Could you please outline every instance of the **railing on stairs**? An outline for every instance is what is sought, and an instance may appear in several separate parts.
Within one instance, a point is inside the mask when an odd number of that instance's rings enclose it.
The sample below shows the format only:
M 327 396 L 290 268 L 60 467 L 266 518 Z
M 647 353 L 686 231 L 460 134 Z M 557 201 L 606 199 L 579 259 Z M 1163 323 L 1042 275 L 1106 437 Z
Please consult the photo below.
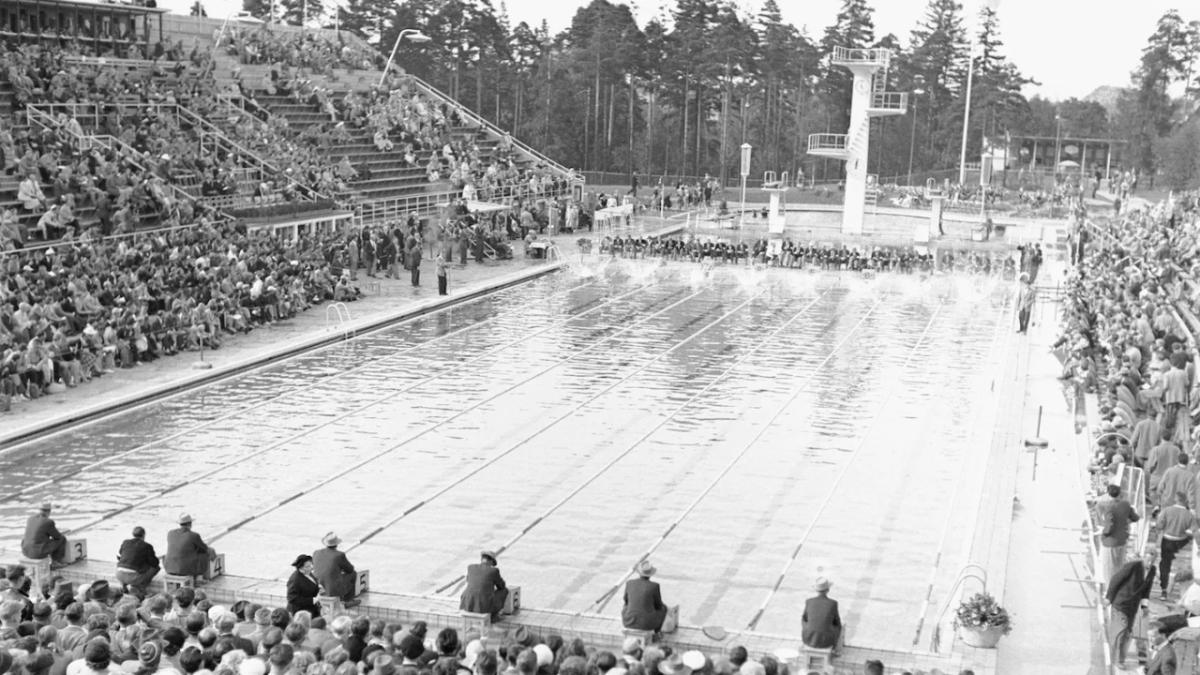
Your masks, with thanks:
M 426 94 L 457 109 L 460 114 L 488 130 L 502 139 L 507 137 L 515 147 L 540 162 L 564 174 L 571 176 L 574 181 L 579 182 L 583 181 L 582 177 L 562 165 L 517 139 L 473 111 L 443 93 L 417 76 L 405 73 L 401 78 L 410 80 L 424 89 Z
M 978 581 L 982 586 L 981 591 L 986 592 L 987 588 L 987 573 L 984 567 L 975 563 L 968 563 L 960 571 L 938 615 L 933 627 L 930 643 L 930 651 L 936 654 L 941 651 L 941 627 L 947 613 L 959 598 L 963 584 L 969 580 Z M 922 626 L 918 625 L 917 636 L 921 631 Z

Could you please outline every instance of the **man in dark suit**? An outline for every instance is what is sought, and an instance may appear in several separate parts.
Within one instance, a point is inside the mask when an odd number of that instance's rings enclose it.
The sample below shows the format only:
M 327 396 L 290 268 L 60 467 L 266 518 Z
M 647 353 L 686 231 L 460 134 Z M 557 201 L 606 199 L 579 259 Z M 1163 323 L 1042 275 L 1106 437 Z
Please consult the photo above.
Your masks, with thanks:
M 663 603 L 659 584 L 649 580 L 657 571 L 648 559 L 642 559 L 635 568 L 637 577 L 627 582 L 624 594 L 624 606 L 622 610 L 623 625 L 627 628 L 660 632 L 667 615 L 667 608 Z
M 205 544 L 199 534 L 192 531 L 193 518 L 187 513 L 180 515 L 178 522 L 180 527 L 169 532 L 167 539 L 167 550 L 164 567 L 167 574 L 183 576 L 203 576 L 207 573 L 210 561 L 216 558 L 216 552 Z
M 153 546 L 144 540 L 145 534 L 144 528 L 137 526 L 132 530 L 132 538 L 124 541 L 119 550 L 116 577 L 125 586 L 124 591 L 133 594 L 140 600 L 145 598 L 149 583 L 160 571 L 160 563 Z
M 837 602 L 827 596 L 832 584 L 826 577 L 819 577 L 813 587 L 818 596 L 807 599 L 802 619 L 802 641 L 807 646 L 818 649 L 832 648 L 838 646 L 842 631 L 842 627 Z
M 508 593 L 505 583 L 497 567 L 496 553 L 489 550 L 481 551 L 481 562 L 469 565 L 466 576 L 466 585 L 460 600 L 460 609 L 471 612 L 488 614 L 492 616 L 493 621 L 497 621 L 507 599 Z
M 1123 666 L 1129 641 L 1137 612 L 1143 601 L 1148 599 L 1154 583 L 1156 571 L 1157 549 L 1152 546 L 1147 546 L 1141 558 L 1125 563 L 1113 575 L 1109 582 L 1105 597 L 1106 603 L 1111 606 L 1110 621 L 1110 646 L 1116 665 Z
M 26 528 L 21 547 L 23 555 L 31 559 L 37 559 L 50 558 L 52 569 L 64 566 L 63 560 L 66 550 L 66 538 L 57 530 L 55 522 L 49 517 L 51 509 L 51 504 L 47 502 L 42 504 L 37 512 L 28 519 Z
M 361 602 L 355 598 L 356 571 L 345 554 L 336 548 L 342 542 L 335 533 L 329 532 L 321 539 L 324 547 L 313 553 L 313 569 L 314 575 L 327 595 L 340 597 L 346 607 L 357 606 Z

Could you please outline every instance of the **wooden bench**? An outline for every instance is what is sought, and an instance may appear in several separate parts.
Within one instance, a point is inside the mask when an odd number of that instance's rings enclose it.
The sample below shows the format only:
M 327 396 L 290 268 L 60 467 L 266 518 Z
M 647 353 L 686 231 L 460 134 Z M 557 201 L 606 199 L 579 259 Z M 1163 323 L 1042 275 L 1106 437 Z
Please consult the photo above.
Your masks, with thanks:
M 51 565 L 51 560 L 49 557 L 37 559 L 32 559 L 22 556 L 18 561 L 20 565 L 26 567 L 28 575 L 32 580 L 33 585 L 33 589 L 39 592 L 50 579 Z
M 484 613 L 461 611 L 460 615 L 462 619 L 462 630 L 467 633 L 473 629 L 477 631 L 482 635 L 488 635 L 492 623 L 490 614 Z
M 802 657 L 801 670 L 806 672 L 810 671 L 825 672 L 833 668 L 833 648 L 829 648 L 819 649 L 806 646 L 802 646 Z
M 655 643 L 655 631 L 643 630 L 631 628 L 623 628 L 623 634 L 625 638 L 638 638 L 643 646 L 648 646 Z
M 318 595 L 316 599 L 317 603 L 321 608 L 321 616 L 329 620 L 341 614 L 344 610 L 344 606 L 342 601 L 339 597 L 335 596 Z

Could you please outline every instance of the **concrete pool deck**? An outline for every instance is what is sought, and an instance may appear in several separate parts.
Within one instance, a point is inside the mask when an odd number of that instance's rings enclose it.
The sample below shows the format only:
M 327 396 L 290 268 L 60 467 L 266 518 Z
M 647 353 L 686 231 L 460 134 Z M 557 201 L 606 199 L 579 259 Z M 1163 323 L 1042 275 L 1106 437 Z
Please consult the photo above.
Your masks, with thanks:
M 1007 414 L 1023 408 L 1032 341 L 1006 340 L 1005 363 L 1015 363 L 1010 390 L 999 393 L 993 434 L 982 433 L 979 440 L 992 446 L 987 475 L 1015 475 L 1016 463 L 1022 459 L 1013 443 L 1027 429 L 1028 413 L 1013 417 Z M 970 666 L 978 673 L 1009 672 L 1008 668 L 997 669 L 997 651 L 969 649 L 950 639 L 943 628 L 941 655 L 928 652 L 925 640 L 911 652 L 889 652 L 850 646 L 837 662 L 838 672 L 857 672 L 865 658 L 881 658 L 893 673 L 902 667 L 919 672 L 953 672 Z M 1013 484 L 996 484 L 979 498 L 978 524 L 970 560 L 984 563 L 998 586 L 988 586 L 1008 603 L 1004 580 L 1012 547 L 1006 523 L 1012 523 Z M 281 324 L 262 330 L 264 339 L 245 346 L 239 355 L 226 347 L 216 353 L 215 368 L 243 369 L 238 364 L 276 357 L 306 339 L 316 344 L 338 337 L 343 329 L 326 329 L 324 313 L 319 310 L 305 314 L 306 326 L 296 325 L 275 333 Z M 425 311 L 442 300 L 428 286 L 415 293 L 405 280 L 387 282 L 379 295 L 350 306 L 357 322 L 372 325 Z M 543 633 L 552 632 L 583 636 L 595 645 L 615 646 L 621 638 L 620 624 L 611 617 L 549 612 L 526 608 L 518 619 Z M 378 593 L 366 600 L 367 609 L 378 606 L 379 615 L 406 621 L 424 619 L 435 625 L 461 625 L 452 602 L 443 597 L 429 598 Z M 679 647 L 720 651 L 739 643 L 758 653 L 797 646 L 797 637 L 738 632 L 723 641 L 709 640 L 697 626 L 685 627 L 668 641 Z M 547 264 L 528 266 L 518 263 L 509 267 L 472 265 L 452 277 L 452 291 L 462 294 L 518 281 L 553 269 Z M 160 362 L 113 375 L 130 375 L 129 390 L 145 392 L 150 386 L 165 391 L 185 385 L 198 374 L 190 368 L 195 354 L 175 357 L 175 380 L 168 373 L 154 374 L 149 369 Z M 263 594 L 264 598 L 280 596 L 279 582 L 231 576 L 212 587 L 215 592 L 228 586 L 228 593 Z M 1010 636 L 1011 654 L 1040 642 L 1061 645 L 1061 634 L 1033 631 Z M 96 560 L 77 567 L 81 578 L 110 574 L 109 566 Z M 85 392 L 73 399 L 82 406 L 98 394 L 83 387 L 56 396 Z M 107 405 L 127 392 L 116 387 L 104 393 Z M 576 235 L 558 237 L 562 250 L 574 251 L 568 244 Z M 480 273 L 475 279 L 462 279 L 469 270 Z M 508 630 L 517 623 L 509 620 L 499 628 Z M 92 383 L 91 388 L 111 376 Z M 359 305 L 368 311 L 358 314 Z M 253 338 L 259 330 L 243 337 Z M 11 555 L 0 559 L 12 562 Z M 921 581 L 914 579 L 914 590 Z

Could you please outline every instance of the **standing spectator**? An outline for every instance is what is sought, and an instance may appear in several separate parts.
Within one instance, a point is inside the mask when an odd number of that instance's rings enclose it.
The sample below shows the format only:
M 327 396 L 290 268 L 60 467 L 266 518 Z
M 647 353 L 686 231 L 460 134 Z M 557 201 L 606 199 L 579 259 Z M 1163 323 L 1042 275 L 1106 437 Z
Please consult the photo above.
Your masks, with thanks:
M 216 551 L 206 545 L 198 533 L 192 531 L 193 518 L 187 513 L 180 515 L 178 520 L 179 528 L 172 530 L 168 533 L 168 541 L 164 567 L 167 574 L 185 576 L 203 576 L 207 574 L 210 561 L 216 558 Z
M 412 286 L 417 287 L 420 285 L 420 266 L 422 258 L 422 251 L 419 239 L 411 235 L 408 242 L 414 242 L 409 249 L 408 254 L 408 261 L 409 266 Z
M 1110 498 L 1099 506 L 1105 527 L 1101 533 L 1101 567 L 1099 579 L 1104 580 L 1110 579 L 1124 563 L 1127 543 L 1130 531 L 1130 523 L 1138 521 L 1140 517 L 1127 500 L 1121 497 L 1121 489 L 1119 485 L 1109 485 L 1106 492 Z
M 319 583 L 314 574 L 313 556 L 302 554 L 296 558 L 292 565 L 295 569 L 289 578 L 287 584 L 288 611 L 294 613 L 304 610 L 309 612 L 314 616 L 320 616 L 321 607 L 314 601 L 319 593 Z
M 140 525 L 132 529 L 132 538 L 124 541 L 119 550 L 116 577 L 123 585 L 124 592 L 131 593 L 140 600 L 144 599 L 150 582 L 160 570 L 160 563 L 153 546 L 145 541 L 145 530 Z
M 439 295 L 448 295 L 448 270 L 445 259 L 440 249 L 435 256 L 435 269 L 438 280 L 438 291 Z
M 1187 495 L 1181 491 L 1171 494 L 1171 504 L 1160 512 L 1156 521 L 1156 527 L 1161 534 L 1159 577 L 1161 596 L 1163 600 L 1167 600 L 1167 589 L 1174 559 L 1177 553 L 1190 543 L 1195 516 L 1187 509 Z
M 1136 613 L 1144 601 L 1148 599 L 1153 586 L 1156 570 L 1157 552 L 1153 546 L 1147 546 L 1142 557 L 1124 564 L 1111 577 L 1105 597 L 1105 601 L 1111 608 L 1110 640 L 1111 652 L 1116 666 L 1123 668 Z
M 55 569 L 64 566 L 63 560 L 66 552 L 66 539 L 57 529 L 54 521 L 49 517 L 52 507 L 49 502 L 42 503 L 37 512 L 28 519 L 24 536 L 21 546 L 22 554 L 31 559 L 43 559 L 49 557 L 51 561 L 51 568 Z
M 1030 277 L 1028 273 L 1022 273 L 1020 276 L 1021 283 L 1017 302 L 1019 325 L 1018 333 L 1026 333 L 1028 326 L 1035 297 L 1035 291 L 1031 283 Z

